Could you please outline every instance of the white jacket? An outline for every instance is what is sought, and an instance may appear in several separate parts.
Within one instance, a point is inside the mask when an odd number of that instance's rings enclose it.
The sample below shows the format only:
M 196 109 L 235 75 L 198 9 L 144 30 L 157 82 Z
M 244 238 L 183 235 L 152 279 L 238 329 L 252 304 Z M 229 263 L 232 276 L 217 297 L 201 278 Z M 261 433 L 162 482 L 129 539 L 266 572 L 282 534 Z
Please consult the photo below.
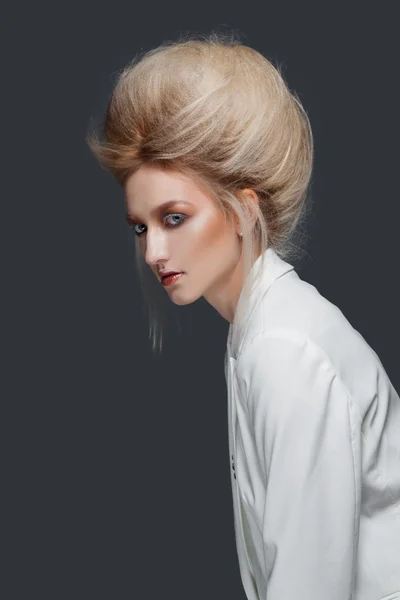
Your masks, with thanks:
M 249 308 L 243 322 L 230 324 L 225 357 L 225 372 L 228 396 L 229 451 L 231 467 L 235 534 L 241 579 L 248 600 L 400 600 L 400 399 L 377 355 L 336 306 L 323 297 L 314 286 L 300 279 L 294 268 L 269 247 L 261 280 L 251 291 Z M 260 256 L 252 267 L 252 274 L 261 267 Z

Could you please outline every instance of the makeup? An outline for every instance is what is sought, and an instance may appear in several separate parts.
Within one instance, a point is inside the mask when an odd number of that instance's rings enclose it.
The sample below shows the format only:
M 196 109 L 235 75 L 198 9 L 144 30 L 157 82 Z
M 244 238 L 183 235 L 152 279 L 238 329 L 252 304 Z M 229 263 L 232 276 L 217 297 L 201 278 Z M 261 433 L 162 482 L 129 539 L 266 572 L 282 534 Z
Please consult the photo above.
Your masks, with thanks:
M 163 277 L 161 281 L 162 285 L 167 286 L 172 284 L 180 278 L 184 273 L 177 273 L 179 274 L 175 274 Z

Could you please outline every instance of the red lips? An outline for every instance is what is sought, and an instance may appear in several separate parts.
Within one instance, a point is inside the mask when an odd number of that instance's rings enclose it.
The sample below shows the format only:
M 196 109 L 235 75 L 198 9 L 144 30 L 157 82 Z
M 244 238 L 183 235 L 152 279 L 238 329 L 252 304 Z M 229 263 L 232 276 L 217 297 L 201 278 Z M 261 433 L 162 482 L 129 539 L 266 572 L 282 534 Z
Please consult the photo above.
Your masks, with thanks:
M 171 284 L 178 280 L 183 273 L 181 272 L 176 272 L 176 273 L 165 275 L 161 280 L 162 285 L 166 286 Z

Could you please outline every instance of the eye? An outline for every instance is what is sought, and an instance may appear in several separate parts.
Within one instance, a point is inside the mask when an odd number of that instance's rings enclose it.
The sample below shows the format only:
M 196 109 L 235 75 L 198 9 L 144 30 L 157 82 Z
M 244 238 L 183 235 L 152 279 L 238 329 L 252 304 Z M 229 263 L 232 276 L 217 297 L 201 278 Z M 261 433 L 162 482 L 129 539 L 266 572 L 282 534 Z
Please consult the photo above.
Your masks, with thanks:
M 175 222 L 175 224 L 170 224 L 166 226 L 172 228 L 173 228 L 178 226 L 183 223 L 183 221 L 187 218 L 185 215 L 178 213 L 171 213 L 167 215 L 166 214 L 165 218 L 173 217 L 177 217 L 182 219 L 182 221 Z M 135 227 L 141 224 L 137 223 L 132 223 L 134 224 L 129 224 L 128 227 L 133 230 L 136 235 L 138 237 L 144 233 L 146 233 L 143 231 L 139 231 L 141 232 L 135 231 Z

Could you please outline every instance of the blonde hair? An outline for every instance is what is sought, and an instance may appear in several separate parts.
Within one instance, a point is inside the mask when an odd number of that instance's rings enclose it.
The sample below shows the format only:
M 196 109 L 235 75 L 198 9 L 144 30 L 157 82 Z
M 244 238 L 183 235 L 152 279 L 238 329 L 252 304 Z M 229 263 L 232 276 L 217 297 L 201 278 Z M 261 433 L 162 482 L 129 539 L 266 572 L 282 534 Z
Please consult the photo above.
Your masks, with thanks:
M 290 92 L 279 66 L 275 66 L 258 51 L 242 44 L 231 35 L 214 33 L 204 36 L 187 36 L 175 42 L 165 42 L 156 48 L 137 56 L 120 72 L 108 104 L 103 128 L 104 140 L 100 140 L 94 127 L 85 139 L 101 166 L 113 175 L 122 188 L 127 178 L 145 163 L 189 176 L 213 199 L 226 220 L 233 224 L 235 217 L 239 220 L 243 234 L 244 287 L 241 295 L 247 297 L 252 283 L 248 275 L 257 256 L 271 246 L 282 259 L 290 261 L 299 256 L 301 250 L 293 241 L 306 217 L 306 196 L 312 172 L 313 152 L 313 137 L 308 117 L 295 93 Z M 157 303 L 151 305 L 155 292 L 146 298 L 154 353 L 158 334 Z M 138 238 L 135 238 L 136 258 L 142 291 L 146 297 L 144 274 L 151 272 L 139 251 Z M 241 192 L 245 188 L 252 188 L 260 201 L 249 203 Z M 244 304 L 235 316 L 235 323 L 246 308 Z M 160 352 L 162 344 L 162 330 L 158 339 Z

